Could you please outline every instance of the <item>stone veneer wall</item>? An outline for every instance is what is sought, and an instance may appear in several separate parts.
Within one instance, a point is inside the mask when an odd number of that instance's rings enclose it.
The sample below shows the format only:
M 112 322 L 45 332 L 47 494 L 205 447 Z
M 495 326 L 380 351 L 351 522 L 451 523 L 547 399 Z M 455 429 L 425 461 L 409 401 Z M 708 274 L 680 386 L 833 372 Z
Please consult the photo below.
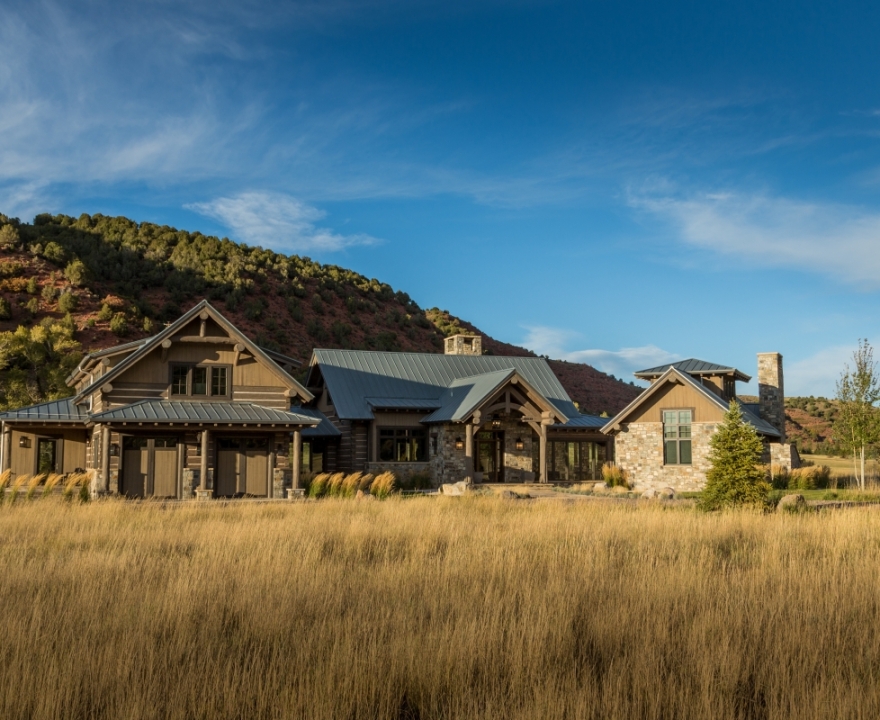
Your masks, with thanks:
M 781 353 L 758 353 L 758 378 L 760 413 L 763 418 L 782 433 L 781 440 L 784 444 L 785 438 L 784 380 L 783 376 L 782 357 Z
M 366 463 L 366 472 L 376 475 L 388 471 L 394 473 L 397 478 L 403 480 L 408 480 L 413 476 L 419 474 L 430 474 L 430 462 L 399 462 L 377 461 Z
M 799 455 L 795 446 L 788 443 L 769 443 L 766 447 L 765 451 L 765 463 L 768 459 L 773 464 L 782 466 L 789 470 L 798 468 L 801 464 Z M 766 458 L 767 454 L 770 458 Z
M 450 424 L 432 427 L 429 431 L 430 440 L 429 447 L 430 456 L 428 465 L 435 485 L 457 482 L 465 478 L 466 470 L 466 459 L 464 446 L 460 450 L 455 448 L 455 438 L 465 439 L 465 425 Z M 515 420 L 505 420 L 496 429 L 487 424 L 483 429 L 504 431 L 504 474 L 505 482 L 534 482 L 535 478 L 532 469 L 532 443 L 538 442 L 531 427 Z M 517 437 L 523 439 L 523 450 L 517 450 L 515 446 Z M 435 447 L 434 438 L 436 434 L 436 450 L 430 451 Z M 476 437 L 473 444 L 476 453 Z
M 636 490 L 670 487 L 678 491 L 700 490 L 704 486 L 708 469 L 709 442 L 717 427 L 717 423 L 692 423 L 692 465 L 664 465 L 663 423 L 646 423 L 624 424 L 615 437 L 615 451 L 616 464 L 626 470 Z

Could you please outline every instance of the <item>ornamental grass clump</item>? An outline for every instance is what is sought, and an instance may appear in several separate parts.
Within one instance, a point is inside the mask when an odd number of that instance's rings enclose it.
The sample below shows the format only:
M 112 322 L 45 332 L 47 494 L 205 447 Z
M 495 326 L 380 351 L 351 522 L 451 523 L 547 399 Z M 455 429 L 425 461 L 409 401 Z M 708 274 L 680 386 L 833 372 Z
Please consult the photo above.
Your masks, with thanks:
M 372 473 L 366 473 L 361 476 L 360 481 L 357 489 L 364 492 L 368 492 L 373 481 L 374 481 L 375 477 Z
M 807 490 L 816 489 L 827 489 L 831 481 L 831 469 L 827 466 L 823 465 L 821 466 L 809 466 L 798 468 L 791 470 L 788 476 L 787 489 Z
M 18 497 L 20 491 L 31 480 L 31 476 L 24 474 L 18 476 L 12 481 L 8 498 L 10 504 L 14 503 Z
M 345 477 L 345 473 L 341 472 L 338 472 L 331 475 L 327 482 L 327 496 L 332 497 L 340 497 L 342 490 L 342 483 Z
M 63 475 L 54 473 L 47 477 L 43 487 L 43 497 L 46 497 L 51 494 L 54 489 L 63 479 Z
M 354 497 L 358 490 L 363 473 L 359 472 L 355 472 L 346 476 L 341 482 L 340 491 L 340 495 L 347 498 Z
M 319 498 L 325 496 L 327 489 L 327 482 L 330 477 L 330 473 L 319 473 L 309 482 L 308 495 L 311 498 Z
M 370 493 L 380 499 L 384 499 L 393 493 L 398 489 L 397 484 L 397 479 L 393 472 L 387 471 L 375 477 L 370 487 Z
M 25 497 L 29 500 L 32 499 L 37 491 L 38 486 L 48 477 L 44 474 L 36 474 L 30 478 L 27 484 L 27 489 Z
M 603 464 L 602 469 L 602 476 L 605 483 L 610 487 L 621 487 L 628 488 L 630 487 L 628 475 L 624 469 L 609 461 Z
M 763 451 L 762 441 L 752 425 L 745 423 L 740 405 L 736 400 L 732 400 L 723 421 L 711 439 L 709 458 L 711 466 L 706 476 L 707 481 L 698 504 L 701 509 L 709 511 L 741 506 L 764 507 L 770 488 L 760 463 Z

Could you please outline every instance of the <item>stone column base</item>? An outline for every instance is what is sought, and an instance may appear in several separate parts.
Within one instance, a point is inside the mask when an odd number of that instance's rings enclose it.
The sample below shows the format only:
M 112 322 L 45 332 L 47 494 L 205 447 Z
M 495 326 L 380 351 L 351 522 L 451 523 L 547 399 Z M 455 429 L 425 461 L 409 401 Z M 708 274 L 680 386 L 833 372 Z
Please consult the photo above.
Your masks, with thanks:
M 211 489 L 205 489 L 197 488 L 195 491 L 195 496 L 197 500 L 208 500 L 212 499 L 213 493 Z
M 288 500 L 304 499 L 305 495 L 305 491 L 304 488 L 291 488 L 286 491 Z

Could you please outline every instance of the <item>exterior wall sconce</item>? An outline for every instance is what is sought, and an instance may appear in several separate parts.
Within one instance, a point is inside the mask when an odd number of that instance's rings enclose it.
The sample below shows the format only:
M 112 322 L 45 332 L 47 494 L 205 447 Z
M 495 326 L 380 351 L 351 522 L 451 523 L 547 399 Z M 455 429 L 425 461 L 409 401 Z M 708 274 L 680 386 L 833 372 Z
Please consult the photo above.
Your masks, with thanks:
M 112 457 L 119 457 L 119 447 L 118 443 L 111 443 L 109 449 L 109 455 Z
M 21 436 L 19 440 L 19 448 L 31 448 L 31 439 L 27 436 Z
M 501 424 L 501 421 L 496 419 L 492 421 L 492 427 L 495 428 L 499 428 Z
M 459 450 L 463 449 L 464 445 L 463 440 L 459 437 L 458 436 L 455 440 L 455 448 Z
M 524 448 L 524 443 L 522 439 L 518 437 L 515 442 L 515 449 L 519 451 L 523 450 Z

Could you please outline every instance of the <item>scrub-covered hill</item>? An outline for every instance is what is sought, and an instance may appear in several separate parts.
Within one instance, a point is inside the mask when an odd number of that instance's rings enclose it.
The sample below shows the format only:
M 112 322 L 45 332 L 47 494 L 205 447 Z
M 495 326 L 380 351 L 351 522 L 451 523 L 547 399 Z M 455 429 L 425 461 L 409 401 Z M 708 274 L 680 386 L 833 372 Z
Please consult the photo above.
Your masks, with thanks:
M 259 343 L 307 362 L 313 347 L 442 352 L 444 336 L 461 331 L 483 334 L 484 351 L 499 355 L 534 355 L 530 351 L 490 338 L 468 323 L 435 308 L 426 312 L 404 292 L 350 270 L 194 232 L 103 215 L 73 217 L 42 214 L 30 224 L 0 216 L 0 407 L 12 407 L 68 394 L 62 380 L 83 350 L 96 349 L 147 336 L 204 297 Z M 615 413 L 638 393 L 638 389 L 585 365 L 552 360 L 550 364 L 582 411 Z

